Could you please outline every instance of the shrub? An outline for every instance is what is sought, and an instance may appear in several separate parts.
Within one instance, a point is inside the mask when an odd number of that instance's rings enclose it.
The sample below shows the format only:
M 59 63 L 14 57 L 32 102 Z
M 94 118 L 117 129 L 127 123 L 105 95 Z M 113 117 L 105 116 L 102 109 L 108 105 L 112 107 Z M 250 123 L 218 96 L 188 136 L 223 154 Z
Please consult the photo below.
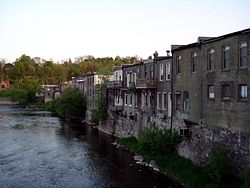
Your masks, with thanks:
M 154 155 L 162 154 L 162 155 L 174 153 L 176 150 L 176 145 L 180 142 L 180 138 L 179 136 L 175 134 L 171 134 L 169 131 L 156 129 L 148 128 L 147 128 L 139 134 L 138 142 L 142 150 L 146 151 Z
M 212 181 L 219 184 L 221 183 L 223 178 L 229 173 L 229 167 L 230 161 L 228 156 L 225 150 L 221 148 L 215 147 L 217 148 L 213 148 L 208 162 L 207 169 L 208 175 L 211 180 Z
M 51 105 L 51 109 L 55 109 L 56 114 L 60 117 L 67 118 L 83 118 L 86 111 L 86 101 L 84 95 L 79 91 L 75 89 L 69 88 L 65 90 L 61 96 L 61 97 L 56 98 Z
M 243 174 L 242 181 L 242 186 L 240 187 L 245 188 L 249 188 L 250 186 L 250 169 L 246 170 L 247 171 Z

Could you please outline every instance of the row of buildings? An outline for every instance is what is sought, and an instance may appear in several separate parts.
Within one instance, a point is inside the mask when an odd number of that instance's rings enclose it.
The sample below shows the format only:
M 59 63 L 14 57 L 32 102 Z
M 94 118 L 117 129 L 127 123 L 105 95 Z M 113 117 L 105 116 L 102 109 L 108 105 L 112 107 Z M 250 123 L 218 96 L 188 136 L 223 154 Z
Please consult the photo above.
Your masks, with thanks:
M 159 56 L 156 51 L 151 59 L 151 57 L 136 64 L 123 65 L 119 67 L 115 67 L 107 85 L 108 112 L 113 119 L 122 118 L 126 118 L 135 121 L 141 121 L 141 129 L 145 125 L 151 125 L 162 128 L 175 129 L 181 134 L 189 134 L 188 129 L 195 125 L 205 125 L 209 127 L 234 128 L 245 133 L 250 133 L 250 116 L 249 93 L 250 77 L 249 72 L 250 68 L 249 61 L 249 56 L 250 28 L 240 31 L 217 37 L 198 37 L 197 42 L 186 45 L 171 45 L 171 55 L 169 50 L 165 56 Z M 102 76 L 93 72 L 80 77 L 75 78 L 69 83 L 58 86 L 45 86 L 45 101 L 50 100 L 67 87 L 73 87 L 83 92 L 87 98 L 87 109 L 86 119 L 91 119 L 91 112 L 95 106 L 96 86 L 102 82 Z
M 250 29 L 243 30 L 217 37 L 198 37 L 197 41 L 191 44 L 183 45 L 171 45 L 171 54 L 168 50 L 165 56 L 159 56 L 156 51 L 151 59 L 151 57 L 136 64 L 123 65 L 119 67 L 115 67 L 107 83 L 106 94 L 108 104 L 107 108 L 109 116 L 107 120 L 99 125 L 99 128 L 119 136 L 137 136 L 140 131 L 147 127 L 154 127 L 166 129 L 177 132 L 185 138 L 178 148 L 179 154 L 190 159 L 195 163 L 204 164 L 207 160 L 212 147 L 217 144 L 221 145 L 228 150 L 240 169 L 247 167 L 246 164 L 250 164 L 250 103 L 249 91 L 250 83 Z M 86 119 L 91 120 L 91 113 L 95 106 L 95 102 L 98 90 L 98 86 L 102 81 L 102 76 L 95 73 L 90 73 L 78 78 L 74 78 L 71 86 L 77 88 L 83 92 L 87 98 L 87 108 Z

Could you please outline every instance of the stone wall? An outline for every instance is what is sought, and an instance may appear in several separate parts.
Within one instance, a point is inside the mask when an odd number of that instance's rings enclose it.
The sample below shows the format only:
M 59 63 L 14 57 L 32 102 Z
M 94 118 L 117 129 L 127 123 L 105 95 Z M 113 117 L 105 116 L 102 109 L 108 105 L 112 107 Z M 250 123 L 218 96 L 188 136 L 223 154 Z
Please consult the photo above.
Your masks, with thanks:
M 206 165 L 208 161 L 211 149 L 215 146 L 223 147 L 228 153 L 233 163 L 234 168 L 233 171 L 237 174 L 250 166 L 250 160 L 249 135 L 244 135 L 239 131 L 235 129 L 223 129 L 209 128 L 203 125 L 198 125 L 191 128 L 191 133 L 190 137 L 186 137 L 183 141 L 178 147 L 178 154 L 182 156 L 191 160 L 194 164 L 201 165 Z

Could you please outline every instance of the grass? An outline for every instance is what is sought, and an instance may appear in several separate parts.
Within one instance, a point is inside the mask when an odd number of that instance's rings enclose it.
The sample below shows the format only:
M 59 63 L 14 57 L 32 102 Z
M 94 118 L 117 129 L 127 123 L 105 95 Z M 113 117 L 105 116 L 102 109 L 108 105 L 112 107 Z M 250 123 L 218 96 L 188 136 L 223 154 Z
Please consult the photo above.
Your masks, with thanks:
M 146 161 L 154 160 L 161 169 L 161 171 L 165 172 L 168 176 L 177 181 L 184 183 L 185 187 L 196 188 L 227 188 L 240 187 L 240 179 L 236 177 L 232 176 L 227 178 L 223 183 L 217 184 L 210 179 L 207 175 L 207 168 L 194 165 L 191 161 L 183 157 L 179 156 L 175 153 L 170 155 L 154 155 L 147 151 L 143 150 L 135 137 L 130 137 L 128 138 L 122 138 L 117 141 L 117 143 L 122 145 L 132 150 L 137 154 L 142 155 Z

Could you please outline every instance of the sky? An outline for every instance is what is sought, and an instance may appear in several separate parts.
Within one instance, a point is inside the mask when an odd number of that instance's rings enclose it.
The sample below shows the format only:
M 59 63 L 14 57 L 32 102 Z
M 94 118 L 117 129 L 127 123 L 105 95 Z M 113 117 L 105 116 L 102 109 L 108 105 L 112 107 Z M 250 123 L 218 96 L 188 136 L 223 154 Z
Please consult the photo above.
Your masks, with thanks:
M 54 61 L 88 55 L 93 55 L 94 57 L 137 56 L 142 58 L 146 58 L 154 53 L 154 51 L 158 51 L 159 55 L 166 55 L 166 50 L 171 50 L 171 44 L 187 44 L 196 42 L 198 36 L 218 36 L 245 29 L 250 28 L 250 0 L 185 0 L 0 0 L 0 57 L 12 61 L 24 54 L 34 57 L 40 57 L 46 59 L 53 59 Z

